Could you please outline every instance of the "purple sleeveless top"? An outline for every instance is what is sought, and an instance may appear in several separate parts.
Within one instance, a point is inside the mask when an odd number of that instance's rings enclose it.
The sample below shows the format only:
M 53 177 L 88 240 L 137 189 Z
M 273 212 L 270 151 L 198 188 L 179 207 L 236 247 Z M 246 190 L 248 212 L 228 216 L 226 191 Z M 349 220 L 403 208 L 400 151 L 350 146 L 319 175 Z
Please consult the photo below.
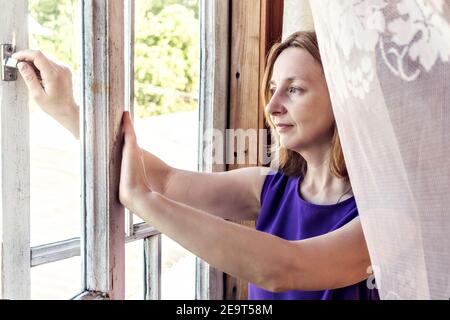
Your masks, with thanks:
M 352 197 L 334 205 L 315 205 L 304 200 L 299 196 L 298 189 L 301 178 L 295 177 L 288 177 L 280 172 L 267 176 L 264 182 L 261 194 L 261 208 L 255 229 L 289 240 L 301 240 L 325 234 L 340 228 L 358 216 L 355 199 Z M 379 299 L 377 290 L 368 288 L 366 281 L 361 282 L 347 287 L 332 290 L 314 291 L 305 291 L 295 290 L 278 293 L 270 292 L 249 283 L 249 300 L 261 300 L 265 299 L 278 300 L 291 300 L 320 299 L 324 300 L 333 299 Z

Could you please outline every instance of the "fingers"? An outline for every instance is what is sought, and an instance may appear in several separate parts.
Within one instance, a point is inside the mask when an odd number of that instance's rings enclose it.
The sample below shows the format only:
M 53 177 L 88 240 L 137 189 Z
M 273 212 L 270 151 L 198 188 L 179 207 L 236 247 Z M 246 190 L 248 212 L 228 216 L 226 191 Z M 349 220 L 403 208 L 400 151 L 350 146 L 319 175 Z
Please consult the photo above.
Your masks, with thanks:
M 19 71 L 23 78 L 29 90 L 30 94 L 33 99 L 38 100 L 45 94 L 45 92 L 37 75 L 33 68 L 27 63 L 23 62 L 19 62 L 18 67 Z
M 20 51 L 13 54 L 12 56 L 14 59 L 28 61 L 33 63 L 40 72 L 43 77 L 47 77 L 54 73 L 54 67 L 51 61 L 40 51 L 27 49 L 27 50 Z
M 128 111 L 125 111 L 123 115 L 123 125 L 125 137 L 125 142 L 130 142 L 136 144 L 137 144 L 137 141 L 135 133 L 131 119 L 130 114 Z

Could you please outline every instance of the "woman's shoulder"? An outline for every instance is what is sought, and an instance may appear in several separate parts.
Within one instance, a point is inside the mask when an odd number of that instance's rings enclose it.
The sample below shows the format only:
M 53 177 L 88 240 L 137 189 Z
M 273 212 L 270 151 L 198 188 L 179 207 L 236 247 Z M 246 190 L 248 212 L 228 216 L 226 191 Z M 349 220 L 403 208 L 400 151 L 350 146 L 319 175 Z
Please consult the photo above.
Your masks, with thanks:
M 282 182 L 286 183 L 290 181 L 297 180 L 299 177 L 290 176 L 281 171 L 275 171 L 271 169 L 265 172 L 266 177 L 264 183 L 268 185 L 273 184 L 278 184 Z
M 287 175 L 281 171 L 276 171 L 270 170 L 267 171 L 261 191 L 261 200 L 265 198 L 268 194 L 279 193 L 284 193 L 288 189 L 294 188 L 298 181 L 298 177 L 293 177 Z

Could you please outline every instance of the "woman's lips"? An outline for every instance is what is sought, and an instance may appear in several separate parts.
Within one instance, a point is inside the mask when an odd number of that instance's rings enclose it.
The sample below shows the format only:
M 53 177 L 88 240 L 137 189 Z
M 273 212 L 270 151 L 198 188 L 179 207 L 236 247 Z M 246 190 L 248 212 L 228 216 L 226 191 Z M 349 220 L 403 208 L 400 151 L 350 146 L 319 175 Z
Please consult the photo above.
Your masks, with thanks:
M 293 127 L 293 125 L 285 124 L 277 124 L 276 127 L 278 132 L 283 132 L 287 131 Z

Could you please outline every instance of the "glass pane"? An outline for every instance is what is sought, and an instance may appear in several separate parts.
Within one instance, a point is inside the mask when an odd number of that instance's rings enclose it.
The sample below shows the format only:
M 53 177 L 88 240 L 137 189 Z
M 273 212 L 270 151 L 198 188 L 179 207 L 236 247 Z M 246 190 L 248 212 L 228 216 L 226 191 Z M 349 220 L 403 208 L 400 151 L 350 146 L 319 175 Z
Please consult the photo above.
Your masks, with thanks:
M 162 267 L 161 290 L 161 298 L 164 300 L 195 300 L 195 272 L 196 260 L 194 255 L 193 255 L 171 239 L 163 235 L 162 238 Z
M 168 1 L 152 0 L 150 1 L 136 1 L 136 9 L 135 80 L 135 125 L 141 147 L 153 153 L 173 167 L 197 171 L 198 130 L 198 93 L 200 60 L 199 49 L 200 38 L 197 0 L 172 0 Z
M 198 0 L 151 0 L 147 1 L 136 1 L 135 22 L 135 108 L 135 126 L 140 146 L 154 154 L 173 167 L 186 170 L 197 171 L 198 165 L 198 121 L 199 117 L 198 96 L 200 65 L 200 37 L 199 4 Z M 195 299 L 195 257 L 167 237 L 163 236 L 162 245 L 162 299 Z M 143 221 L 136 217 L 134 223 Z
M 74 257 L 72 258 L 31 268 L 31 299 L 38 300 L 68 300 L 75 296 L 81 292 L 81 264 L 80 257 Z
M 143 300 L 144 296 L 144 257 L 143 240 L 139 240 L 126 244 L 125 251 L 126 258 L 125 263 L 125 282 L 125 300 Z
M 40 109 L 37 105 L 31 102 L 30 109 L 30 130 L 31 176 L 30 186 L 31 190 L 31 245 L 34 246 L 80 236 L 80 155 L 79 142 L 64 128 Z M 79 78 L 78 73 L 80 69 L 79 58 L 81 34 L 79 31 L 80 13 L 78 0 L 29 0 L 29 18 L 30 48 L 41 50 L 45 54 L 55 60 L 70 67 L 72 71 L 76 100 L 79 101 Z

